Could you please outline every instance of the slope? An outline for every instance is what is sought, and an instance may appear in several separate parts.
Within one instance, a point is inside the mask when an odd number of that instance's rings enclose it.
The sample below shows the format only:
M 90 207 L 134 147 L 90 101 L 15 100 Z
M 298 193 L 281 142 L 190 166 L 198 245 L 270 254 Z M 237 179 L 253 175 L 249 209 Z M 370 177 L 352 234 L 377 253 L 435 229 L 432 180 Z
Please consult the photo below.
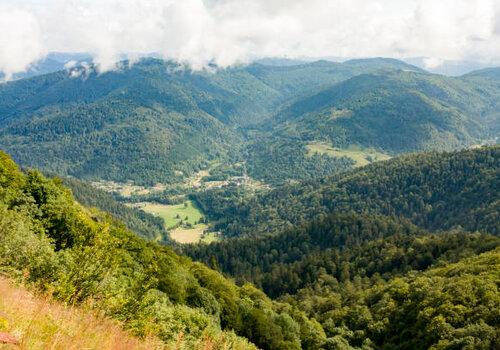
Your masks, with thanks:
M 499 90 L 479 78 L 474 81 L 460 78 L 454 78 L 400 70 L 374 74 L 362 74 L 332 86 L 316 94 L 297 101 L 278 114 L 278 121 L 275 127 L 279 134 L 295 136 L 307 142 L 322 141 L 327 142 L 336 147 L 344 148 L 352 144 L 379 149 L 392 153 L 434 149 L 447 150 L 476 143 L 482 140 L 494 137 L 490 129 L 484 126 L 485 115 L 495 109 L 492 105 Z
M 146 185 L 177 182 L 214 162 L 229 163 L 242 160 L 243 135 L 239 132 L 266 123 L 283 103 L 361 73 L 404 66 L 401 62 L 372 61 L 361 66 L 322 61 L 287 67 L 266 66 L 259 64 L 207 71 L 194 72 L 176 63 L 150 59 L 144 59 L 130 67 L 125 61 L 117 71 L 96 74 L 92 65 L 83 64 L 67 70 L 0 85 L 0 147 L 10 153 L 21 165 L 39 168 L 52 173 L 88 179 L 105 179 L 123 182 L 129 180 Z M 334 161 L 329 167 L 337 166 Z
M 166 243 L 170 241 L 168 234 L 165 229 L 163 220 L 157 217 L 140 210 L 127 206 L 120 202 L 116 201 L 112 195 L 85 182 L 72 178 L 62 178 L 64 185 L 70 189 L 73 195 L 78 202 L 88 208 L 92 207 L 107 212 L 117 219 L 125 223 L 128 229 L 132 231 L 141 237 L 157 241 L 161 243 Z
M 285 303 L 273 302 L 260 291 L 249 285 L 238 287 L 218 273 L 175 253 L 171 249 L 139 238 L 127 230 L 124 225 L 102 212 L 87 209 L 76 203 L 70 193 L 57 179 L 51 180 L 34 171 L 23 174 L 5 153 L 0 152 L 0 271 L 35 287 L 52 293 L 54 298 L 75 305 L 85 303 L 124 323 L 124 327 L 139 336 L 150 334 L 158 336 L 166 344 L 175 344 L 181 337 L 187 348 L 194 348 L 204 339 L 227 339 L 235 348 L 250 349 L 255 347 L 236 335 L 247 337 L 259 347 L 265 349 L 316 349 L 326 340 L 321 326 L 305 317 L 303 313 Z
M 17 348 L 37 350 L 52 349 L 57 350 L 78 349 L 101 349 L 105 350 L 120 349 L 138 349 L 149 350 L 162 348 L 162 344 L 159 340 L 152 337 L 145 339 L 134 337 L 121 329 L 118 323 L 83 308 L 69 307 L 54 301 L 48 296 L 38 295 L 1 276 L 0 281 L 0 332 L 12 335 L 19 345 L 11 348 Z M 8 345 L 1 345 L 2 349 L 8 349 Z
M 500 155 L 500 146 L 482 147 L 483 148 L 443 153 L 434 152 L 408 155 L 373 164 L 331 177 L 281 187 L 271 191 L 254 196 L 246 196 L 237 188 L 221 189 L 203 192 L 195 197 L 202 210 L 216 223 L 215 228 L 230 236 L 249 234 L 275 233 L 325 214 L 336 212 L 350 212 L 367 213 L 403 217 L 422 227 L 430 229 L 447 229 L 458 225 L 470 231 L 481 230 L 496 234 L 500 233 L 499 221 Z

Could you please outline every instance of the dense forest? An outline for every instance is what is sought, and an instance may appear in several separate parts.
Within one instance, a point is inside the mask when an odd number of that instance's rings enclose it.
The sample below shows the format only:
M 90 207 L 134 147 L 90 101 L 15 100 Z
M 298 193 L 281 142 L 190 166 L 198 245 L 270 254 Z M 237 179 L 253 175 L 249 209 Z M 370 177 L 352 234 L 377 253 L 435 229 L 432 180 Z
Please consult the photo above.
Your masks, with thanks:
M 62 178 L 64 185 L 70 189 L 75 199 L 81 204 L 88 208 L 95 208 L 108 213 L 125 224 L 127 228 L 142 237 L 148 239 L 157 241 L 163 243 L 169 242 L 169 238 L 164 226 L 164 222 L 161 218 L 137 209 L 128 206 L 118 201 L 109 193 L 99 189 L 85 182 L 72 178 Z
M 326 340 L 323 329 L 317 322 L 306 317 L 304 313 L 286 303 L 273 302 L 260 291 L 251 285 L 237 286 L 217 272 L 174 253 L 171 248 L 141 239 L 126 229 L 124 225 L 101 211 L 88 209 L 76 203 L 71 194 L 58 179 L 46 179 L 38 171 L 21 172 L 5 153 L 0 153 L 0 268 L 3 273 L 50 293 L 57 299 L 70 303 L 91 303 L 109 316 L 121 321 L 137 335 L 154 333 L 167 343 L 176 341 L 181 333 L 187 347 L 196 347 L 196 343 L 207 337 L 230 337 L 238 349 L 255 348 L 239 336 L 245 337 L 262 349 L 318 349 Z
M 142 339 L 152 336 L 161 340 L 167 348 L 200 349 L 206 344 L 229 344 L 231 349 L 297 350 L 304 349 L 500 349 L 500 191 L 500 146 L 494 145 L 500 132 L 500 73 L 495 67 L 453 78 L 429 73 L 401 61 L 381 58 L 352 60 L 341 63 L 324 61 L 281 64 L 264 61 L 222 69 L 213 66 L 198 72 L 176 62 L 147 58 L 131 65 L 122 61 L 116 70 L 98 73 L 92 65 L 77 65 L 62 71 L 0 84 L 0 273 L 34 292 L 68 305 L 84 306 L 114 320 L 128 332 Z M 170 239 L 165 227 L 173 206 L 195 207 L 201 236 L 211 243 L 179 244 Z M 94 188 L 88 180 L 100 180 L 111 190 L 130 184 L 130 194 L 112 194 Z M 127 205 L 164 205 L 152 215 Z
M 441 153 L 435 152 L 408 155 L 381 162 L 330 177 L 280 187 L 271 191 L 255 195 L 247 194 L 241 188 L 231 187 L 206 191 L 198 194 L 195 198 L 202 209 L 214 223 L 214 228 L 223 231 L 227 236 L 250 235 L 279 232 L 320 216 L 335 212 L 350 212 L 378 214 L 389 216 L 403 217 L 421 227 L 429 229 L 446 229 L 459 226 L 468 231 L 482 230 L 495 234 L 500 234 L 498 187 L 500 189 L 500 146 L 492 146 L 476 149 Z
M 87 179 L 104 179 L 124 182 L 129 180 L 146 185 L 181 182 L 194 173 L 218 163 L 228 166 L 246 160 L 250 176 L 276 186 L 288 181 L 317 178 L 352 167 L 353 161 L 347 157 L 324 154 L 307 156 L 306 146 L 310 143 L 321 142 L 342 148 L 353 146 L 373 148 L 391 155 L 417 150 L 448 150 L 478 143 L 498 137 L 498 103 L 500 91 L 497 74 L 490 70 L 455 78 L 429 74 L 418 68 L 396 60 L 384 59 L 353 60 L 342 63 L 320 61 L 288 66 L 267 65 L 258 63 L 211 71 L 193 71 L 177 63 L 151 59 L 145 59 L 133 65 L 123 61 L 119 70 L 98 74 L 90 67 L 77 66 L 71 69 L 7 83 L 0 86 L 0 147 L 8 152 L 23 166 L 35 167 L 45 171 Z
M 304 227 L 281 234 L 255 238 L 242 237 L 215 244 L 187 247 L 185 252 L 233 276 L 241 283 L 251 281 L 272 296 L 296 306 L 321 323 L 328 337 L 324 349 L 355 348 L 377 349 L 444 348 L 492 349 L 500 345 L 498 330 L 499 324 L 496 311 L 500 305 L 500 299 L 498 291 L 500 240 L 497 236 L 453 230 L 448 232 L 429 233 L 410 224 L 397 223 L 388 218 L 353 214 L 332 215 Z
M 321 219 L 277 235 L 265 235 L 261 237 L 246 237 L 231 239 L 208 245 L 192 245 L 183 248 L 183 252 L 236 278 L 240 282 L 250 281 L 262 289 L 270 296 L 275 297 L 288 293 L 294 294 L 300 289 L 318 280 L 321 275 L 327 274 L 343 282 L 353 277 L 372 277 L 375 273 L 384 277 L 401 274 L 413 270 L 424 270 L 435 263 L 451 260 L 489 250 L 500 244 L 500 239 L 495 236 L 456 230 L 432 234 L 409 223 L 400 223 L 388 217 L 352 213 L 346 214 L 340 213 L 327 216 Z
M 490 349 L 500 345 L 497 311 L 500 306 L 498 287 L 500 254 L 498 237 L 484 233 L 470 233 L 460 229 L 431 233 L 401 218 L 367 214 L 337 213 L 322 217 L 305 225 L 277 234 L 237 238 L 208 245 L 187 247 L 184 251 L 214 268 L 234 275 L 240 283 L 239 287 L 218 272 L 175 253 L 172 248 L 139 238 L 113 217 L 97 209 L 89 209 L 77 203 L 58 178 L 48 179 L 33 169 L 23 173 L 5 153 L 0 153 L 0 272 L 67 303 L 74 304 L 86 303 L 123 322 L 125 328 L 140 336 L 154 334 L 168 344 L 178 343 L 180 337 L 187 348 L 195 348 L 208 339 L 230 341 L 234 349 L 253 349 L 255 345 L 262 349 L 415 348 L 461 348 Z M 483 154 L 485 149 L 459 153 L 465 160 L 472 153 Z M 277 300 L 273 301 L 249 282 L 261 287 Z
M 301 139 L 327 141 L 338 147 L 345 147 L 352 144 L 379 148 L 391 152 L 437 149 L 442 150 L 449 150 L 474 143 L 479 137 L 490 138 L 497 136 L 491 129 L 499 120 L 486 117 L 498 112 L 499 88 L 487 81 L 458 78 L 450 78 L 423 73 L 400 70 L 373 74 L 363 74 L 349 79 L 326 89 L 317 94 L 295 102 L 280 113 L 276 122 L 280 134 L 299 135 Z
M 447 349 L 490 349 L 500 347 L 500 325 L 496 311 L 500 306 L 500 296 L 498 292 L 500 247 L 499 146 L 447 153 L 431 153 L 410 155 L 375 164 L 325 179 L 288 186 L 263 194 L 251 195 L 238 188 L 208 191 L 197 196 L 201 204 L 214 203 L 213 218 L 219 220 L 217 226 L 239 236 L 213 243 L 183 246 L 182 252 L 234 278 L 240 284 L 251 282 L 272 297 L 296 306 L 321 323 L 327 337 L 324 349 L 417 349 L 424 348 Z M 225 215 L 234 219 L 224 221 Z

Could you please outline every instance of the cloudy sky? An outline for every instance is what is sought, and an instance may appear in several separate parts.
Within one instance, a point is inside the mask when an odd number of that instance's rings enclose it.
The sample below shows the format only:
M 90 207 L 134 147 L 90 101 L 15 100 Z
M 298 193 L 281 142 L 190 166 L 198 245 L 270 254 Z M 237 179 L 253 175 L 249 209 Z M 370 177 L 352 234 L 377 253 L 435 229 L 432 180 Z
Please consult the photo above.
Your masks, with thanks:
M 154 53 L 190 64 L 194 68 L 202 68 L 212 61 L 222 67 L 260 57 L 361 57 L 380 56 L 400 58 L 407 57 L 428 57 L 427 65 L 439 65 L 442 60 L 471 60 L 500 66 L 500 0 L 0 0 L 0 70 L 7 75 L 22 71 L 51 51 L 68 52 L 89 52 L 102 70 L 112 69 L 123 53 L 132 59 L 141 53 Z

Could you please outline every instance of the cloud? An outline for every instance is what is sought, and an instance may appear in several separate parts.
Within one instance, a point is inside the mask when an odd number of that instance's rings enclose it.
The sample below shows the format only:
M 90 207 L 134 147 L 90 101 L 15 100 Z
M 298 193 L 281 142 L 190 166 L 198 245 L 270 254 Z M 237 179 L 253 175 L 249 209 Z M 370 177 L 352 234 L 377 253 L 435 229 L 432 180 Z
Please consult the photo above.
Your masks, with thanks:
M 0 6 L 0 71 L 5 75 L 5 79 L 9 80 L 14 73 L 26 70 L 30 65 L 43 57 L 47 53 L 42 40 L 41 31 L 38 25 L 38 21 L 33 13 L 5 6 Z
M 91 0 L 0 0 L 10 8 L 8 13 L 0 11 L 0 69 L 8 74 L 22 70 L 49 51 L 89 52 L 101 71 L 114 68 L 123 55 L 135 59 L 144 53 L 156 53 L 165 58 L 177 60 L 199 69 L 213 63 L 223 67 L 261 57 L 277 56 L 298 57 L 353 57 L 386 56 L 399 58 L 416 56 L 433 57 L 433 61 L 467 59 L 500 64 L 500 2 L 495 0 L 380 0 L 376 1 L 354 0 Z
M 426 69 L 431 69 L 429 70 L 435 69 L 443 65 L 444 61 L 443 59 L 432 57 L 428 57 L 423 59 L 423 62 Z

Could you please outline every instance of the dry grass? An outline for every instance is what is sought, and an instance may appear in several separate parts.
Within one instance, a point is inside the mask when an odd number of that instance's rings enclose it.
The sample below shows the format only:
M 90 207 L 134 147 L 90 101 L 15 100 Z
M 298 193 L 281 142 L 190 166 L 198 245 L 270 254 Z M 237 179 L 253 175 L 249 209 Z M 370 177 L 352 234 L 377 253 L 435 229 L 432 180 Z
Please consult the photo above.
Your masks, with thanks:
M 169 232 L 170 237 L 174 240 L 179 243 L 196 243 L 200 241 L 202 237 L 204 232 L 208 226 L 204 224 L 198 224 L 192 228 L 188 228 L 180 227 L 174 229 Z
M 104 350 L 111 349 L 115 350 L 130 349 L 160 349 L 164 347 L 163 343 L 152 337 L 145 339 L 139 339 L 132 336 L 120 328 L 119 324 L 108 319 L 99 316 L 92 312 L 77 308 L 64 306 L 53 301 L 48 297 L 35 295 L 21 287 L 13 285 L 10 280 L 0 277 L 0 330 L 15 336 L 19 341 L 19 345 L 0 345 L 0 349 L 22 349 L 31 350 L 42 349 L 65 350 L 100 349 Z
M 16 285 L 10 280 L 0 276 L 0 332 L 4 332 L 14 336 L 19 341 L 19 345 L 0 344 L 0 350 L 130 350 L 137 349 L 152 350 L 156 349 L 179 350 L 256 350 L 256 347 L 243 338 L 239 338 L 222 332 L 215 335 L 205 335 L 194 343 L 187 343 L 181 332 L 175 341 L 167 344 L 152 336 L 142 339 L 137 338 L 123 330 L 117 322 L 100 316 L 94 312 L 80 308 L 68 307 L 54 301 L 48 296 L 35 295 L 24 288 Z

